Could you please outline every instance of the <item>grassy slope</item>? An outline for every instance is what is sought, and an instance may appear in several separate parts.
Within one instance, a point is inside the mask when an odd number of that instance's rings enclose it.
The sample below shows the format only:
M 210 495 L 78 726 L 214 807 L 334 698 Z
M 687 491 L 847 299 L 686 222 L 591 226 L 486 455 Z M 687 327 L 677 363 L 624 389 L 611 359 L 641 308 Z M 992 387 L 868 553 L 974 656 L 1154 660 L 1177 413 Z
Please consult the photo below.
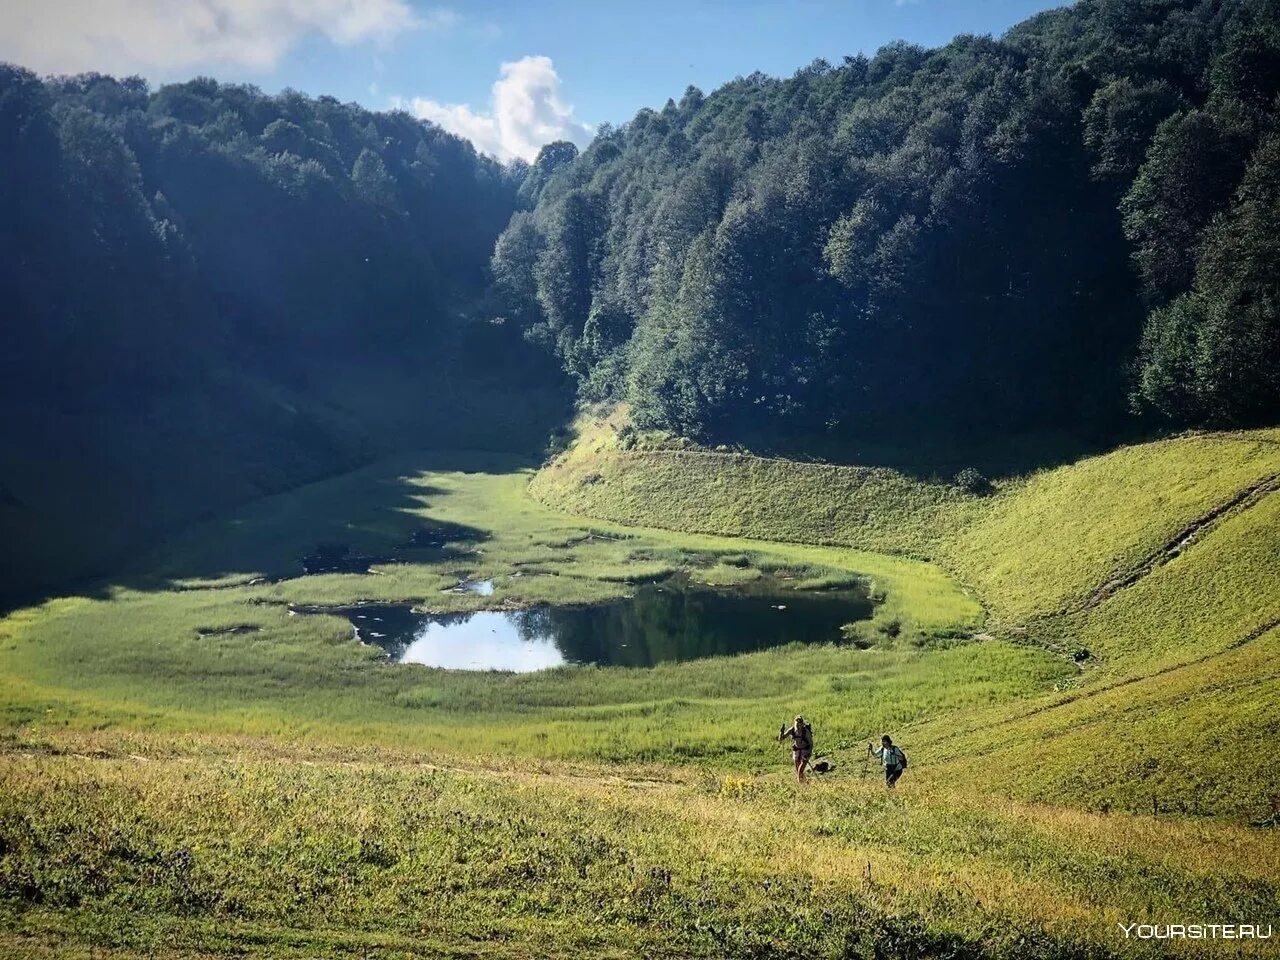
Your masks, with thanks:
M 528 498 L 520 465 L 494 457 L 401 457 L 258 504 L 195 531 L 91 595 L 60 599 L 0 620 L 0 694 L 7 730 L 0 758 L 0 949 L 42 955 L 87 945 L 224 953 L 538 956 L 557 953 L 834 956 L 905 952 L 1063 956 L 1143 951 L 1114 935 L 1113 920 L 1273 916 L 1280 905 L 1280 850 L 1274 834 L 1241 823 L 1264 816 L 1277 783 L 1273 616 L 1280 494 L 1216 523 L 1182 555 L 1093 607 L 1080 608 L 1097 586 L 1151 554 L 1175 532 L 1280 465 L 1273 434 L 1253 433 L 1132 448 L 1002 488 L 986 500 L 898 475 L 692 453 L 580 448 L 531 483 L 538 497 L 607 519 L 579 520 Z M 727 555 L 758 568 L 788 567 L 809 583 L 860 572 L 886 596 L 866 634 L 900 622 L 900 643 L 863 652 L 828 645 L 647 669 L 567 670 L 520 676 L 451 673 L 379 664 L 338 619 L 289 617 L 281 603 L 406 598 L 438 608 L 617 596 L 632 578 L 690 565 L 709 578 L 738 576 Z M 426 518 L 465 524 L 481 534 L 469 553 L 377 568 L 375 575 L 314 577 L 248 586 L 255 575 L 287 572 L 319 540 L 341 540 L 373 553 L 398 543 Z M 716 533 L 768 533 L 783 481 L 792 508 L 783 539 L 845 541 L 941 558 L 978 589 L 1000 631 L 1016 641 L 1023 621 L 1033 642 L 927 643 L 929 637 L 977 627 L 979 606 L 931 563 L 854 550 L 622 527 L 618 520 L 676 526 L 696 511 Z M 819 747 L 835 755 L 841 772 L 797 797 L 766 733 L 799 706 L 819 720 Z M 867 733 L 894 729 L 915 760 L 903 795 L 889 799 L 854 759 Z M 460 575 L 496 576 L 499 589 L 487 600 L 439 592 Z M 1143 816 L 1155 794 L 1162 810 L 1217 815 L 1219 822 Z M 197 628 L 249 622 L 263 632 L 200 638 Z M 1083 673 L 1041 645 L 1094 652 Z M 1159 522 L 1132 522 L 1140 508 Z
M 508 459 L 466 454 L 465 470 L 432 470 L 430 461 L 405 456 L 265 501 L 199 529 L 96 597 L 62 598 L 0 620 L 0 663 L 10 719 L 23 720 L 56 701 L 59 720 L 79 727 L 111 720 L 181 731 L 210 728 L 245 734 L 421 746 L 461 739 L 477 750 L 536 756 L 592 756 L 633 762 L 708 757 L 727 767 L 763 766 L 778 755 L 758 731 L 775 729 L 797 697 L 822 706 L 832 729 L 869 730 L 961 706 L 1017 696 L 1048 684 L 1064 670 L 1051 656 L 1003 643 L 968 649 L 919 650 L 907 642 L 850 664 L 846 647 L 817 646 L 640 669 L 597 670 L 589 683 L 574 669 L 515 676 L 387 667 L 354 641 L 345 619 L 289 616 L 286 604 L 339 604 L 362 600 L 406 600 L 439 610 L 607 599 L 627 592 L 630 578 L 647 578 L 696 563 L 699 578 L 742 569 L 714 562 L 718 555 L 797 572 L 797 584 L 853 574 L 867 577 L 884 600 L 861 629 L 871 636 L 892 621 L 904 641 L 975 629 L 980 608 L 936 568 L 914 560 L 841 550 L 585 524 L 547 510 L 523 494 L 528 477 Z M 458 524 L 479 532 L 478 544 L 444 562 L 384 564 L 372 575 L 323 575 L 249 585 L 257 576 L 287 572 L 316 542 L 336 540 L 375 554 L 401 542 L 426 518 Z M 493 577 L 496 590 L 491 598 L 442 592 L 461 577 Z M 198 631 L 239 624 L 259 626 L 262 633 L 200 636 Z M 561 735 L 569 723 L 583 726 L 572 738 Z
M 959 741 L 961 749 L 978 749 L 998 738 L 991 762 L 1007 765 L 1018 793 L 1048 799 L 1084 795 L 1097 804 L 1136 806 L 1143 793 L 1165 808 L 1197 813 L 1236 811 L 1239 816 L 1261 818 L 1280 797 L 1276 744 L 1280 742 L 1280 718 L 1273 706 L 1280 701 L 1280 562 L 1280 494 L 1272 493 L 1250 508 L 1224 519 L 1189 549 L 1096 607 L 1051 625 L 1054 631 L 1101 658 L 1078 689 L 1051 700 L 1052 706 L 1011 722 L 1007 714 L 992 718 L 992 726 Z M 1099 762 L 1090 759 L 1111 752 L 1117 746 L 1119 759 Z M 1034 749 L 1036 764 L 1016 761 Z
M 980 510 L 980 501 L 947 484 L 918 481 L 891 469 L 806 463 L 703 450 L 621 449 L 615 420 L 581 421 L 579 441 L 535 476 L 530 489 L 535 498 L 569 513 L 678 530 L 787 541 L 832 544 L 929 558 L 949 531 L 959 527 Z
M 1139 809 L 1156 802 L 1192 813 L 1263 817 L 1280 791 L 1273 712 L 1266 709 L 1280 691 L 1268 658 L 1280 612 L 1280 494 L 1269 493 L 1215 520 L 1180 555 L 1099 602 L 1091 603 L 1098 588 L 1135 568 L 1239 493 L 1280 475 L 1280 432 L 1257 431 L 1185 437 L 1127 448 L 1001 485 L 991 497 L 975 498 L 899 475 L 877 482 L 864 503 L 861 468 L 805 466 L 793 472 L 785 500 L 806 505 L 793 516 L 792 538 L 862 543 L 930 553 L 973 587 L 991 614 L 989 630 L 1066 651 L 1088 650 L 1091 656 L 1079 677 L 1011 711 L 1005 705 L 921 726 L 922 757 L 948 765 L 959 780 L 1031 799 Z M 598 422 L 586 426 L 585 441 L 540 473 L 530 490 L 542 500 L 584 513 L 677 526 L 701 503 L 711 505 L 705 516 L 757 517 L 771 509 L 772 489 L 755 481 L 758 470 L 779 471 L 781 464 L 742 456 L 648 449 L 635 453 L 621 449 L 612 423 Z M 866 515 L 873 509 L 898 524 L 833 525 L 825 518 Z M 748 521 L 728 520 L 730 530 Z
M 1188 526 L 1244 489 L 1280 474 L 1280 432 L 1262 432 L 1192 436 L 1129 447 L 1034 476 L 986 502 L 977 520 L 950 536 L 941 551 L 948 563 L 974 584 L 1003 618 L 1018 621 L 1050 614 L 1088 597 L 1096 588 L 1142 562 Z
M 203 741 L 199 755 L 139 738 L 120 744 L 100 736 L 61 741 L 65 753 L 44 753 L 0 769 L 0 823 L 24 825 L 7 835 L 6 881 L 42 894 L 30 905 L 0 904 L 11 949 L 24 941 L 34 956 L 82 941 L 157 949 L 152 955 L 262 953 L 284 956 L 926 956 L 1104 957 L 1115 944 L 1114 923 L 1164 917 L 1171 905 L 1205 916 L 1264 916 L 1274 907 L 1275 836 L 1251 836 L 1240 827 L 1096 815 L 960 797 L 923 782 L 894 798 L 870 778 L 817 786 L 801 800 L 782 776 L 756 780 L 709 777 L 687 769 L 501 764 L 450 759 L 444 767 L 377 749 L 293 751 Z

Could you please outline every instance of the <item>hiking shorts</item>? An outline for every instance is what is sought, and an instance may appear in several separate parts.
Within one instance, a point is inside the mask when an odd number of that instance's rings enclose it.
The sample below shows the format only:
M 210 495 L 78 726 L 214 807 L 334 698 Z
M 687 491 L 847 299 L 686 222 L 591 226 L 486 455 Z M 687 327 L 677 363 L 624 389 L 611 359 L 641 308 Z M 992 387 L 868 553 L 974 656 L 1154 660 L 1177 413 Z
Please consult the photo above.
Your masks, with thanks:
M 887 767 L 885 770 L 886 786 L 893 788 L 905 769 L 901 767 Z
M 812 754 L 812 748 L 793 748 L 792 752 L 793 756 L 793 762 L 797 764 L 809 760 Z

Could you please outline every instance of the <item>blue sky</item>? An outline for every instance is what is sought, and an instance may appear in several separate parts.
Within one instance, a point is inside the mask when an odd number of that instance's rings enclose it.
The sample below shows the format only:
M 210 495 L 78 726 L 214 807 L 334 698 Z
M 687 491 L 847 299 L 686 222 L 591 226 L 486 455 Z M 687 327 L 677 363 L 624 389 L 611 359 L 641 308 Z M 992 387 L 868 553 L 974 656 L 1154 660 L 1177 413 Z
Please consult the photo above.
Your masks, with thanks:
M 453 4 L 431 0 L 10 0 L 0 4 L 0 58 L 15 61 L 47 74 L 88 70 L 141 74 L 156 82 L 204 73 L 223 79 L 256 83 L 271 93 L 287 86 L 312 94 L 329 94 L 379 109 L 398 105 L 472 138 L 482 148 L 503 156 L 528 155 L 541 142 L 561 135 L 582 141 L 599 122 L 623 122 L 644 106 L 659 106 L 691 83 L 709 91 L 735 76 L 757 70 L 785 76 L 819 56 L 837 63 L 844 54 L 871 52 L 895 38 L 935 46 L 962 32 L 997 34 L 1039 10 L 1062 5 L 1060 0 L 793 0 L 786 2 L 696 2 L 692 0 L 647 0 L 641 3 L 491 0 Z

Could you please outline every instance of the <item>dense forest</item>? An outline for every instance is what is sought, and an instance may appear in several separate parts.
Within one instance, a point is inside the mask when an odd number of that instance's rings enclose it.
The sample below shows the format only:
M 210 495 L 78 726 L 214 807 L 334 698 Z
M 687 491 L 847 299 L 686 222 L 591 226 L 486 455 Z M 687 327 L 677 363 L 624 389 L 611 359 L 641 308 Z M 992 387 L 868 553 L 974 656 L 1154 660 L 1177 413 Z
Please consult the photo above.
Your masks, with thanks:
M 142 81 L 90 76 L 42 81 L 23 71 L 6 67 L 0 77 L 0 139 L 7 174 L 0 186 L 4 250 L 0 278 L 7 307 L 27 320 L 6 354 L 5 382 L 30 391 L 31 364 L 56 356 L 60 375 L 71 374 L 77 399 L 100 386 L 118 392 L 126 381 L 139 391 L 188 371 L 177 364 L 237 340 L 245 355 L 279 347 L 294 356 L 319 349 L 411 349 L 422 342 L 430 319 L 466 303 L 482 285 L 493 238 L 513 211 L 522 172 L 477 155 L 468 143 L 402 113 L 378 114 L 326 98 L 311 100 L 293 92 L 270 98 L 251 88 L 198 80 L 150 92 Z
M 0 596 L 59 577 L 85 573 L 157 532 L 233 503 L 355 466 L 388 449 L 448 445 L 507 447 L 541 442 L 563 407 L 553 361 L 540 362 L 515 329 L 477 319 L 494 240 L 517 207 L 526 169 L 479 156 L 468 142 L 402 113 L 374 113 L 346 103 L 200 80 L 150 90 L 144 81 L 94 75 L 41 79 L 20 68 L 0 66 L 0 298 L 5 310 L 0 339 L 0 531 L 5 541 Z
M 517 213 L 497 244 L 492 264 L 502 313 L 559 356 L 587 399 L 629 400 L 638 422 L 705 438 L 852 436 L 894 428 L 993 433 L 1051 428 L 1113 432 L 1128 423 L 1228 425 L 1275 421 L 1280 413 L 1280 130 L 1280 3 L 1270 0 L 1085 0 L 1024 22 L 999 39 L 964 35 L 936 51 L 899 43 L 834 65 L 819 60 L 786 80 L 751 74 L 706 95 L 691 86 L 679 100 L 601 133 L 580 157 L 565 143 L 544 151 L 542 177 L 521 192 L 534 206 Z

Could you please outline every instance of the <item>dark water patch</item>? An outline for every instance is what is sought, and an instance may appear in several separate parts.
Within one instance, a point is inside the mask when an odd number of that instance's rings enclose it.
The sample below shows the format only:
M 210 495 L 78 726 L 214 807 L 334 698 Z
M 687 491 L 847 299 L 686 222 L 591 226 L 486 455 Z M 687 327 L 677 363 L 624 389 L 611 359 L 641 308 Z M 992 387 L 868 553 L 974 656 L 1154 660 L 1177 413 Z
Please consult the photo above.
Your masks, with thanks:
M 438 547 L 401 547 L 397 554 L 396 562 L 408 563 L 424 565 L 453 564 L 464 562 L 474 562 L 476 555 L 481 551 L 477 548 L 462 547 L 451 545 Z
M 0 507 L 3 507 L 15 510 L 27 510 L 26 504 L 6 485 L 0 481 Z
M 743 589 L 719 589 L 677 579 L 640 587 L 632 597 L 586 606 L 542 606 L 521 610 L 498 610 L 451 614 L 415 613 L 408 606 L 372 605 L 330 609 L 298 608 L 298 612 L 344 615 L 353 625 L 360 641 L 381 646 L 392 660 L 452 669 L 530 671 L 570 664 L 590 664 L 646 667 L 661 663 L 743 653 L 793 643 L 822 643 L 842 641 L 842 625 L 872 616 L 873 603 L 862 589 L 813 593 L 750 585 Z
M 457 561 L 479 552 L 476 545 L 488 539 L 490 534 L 480 529 L 446 521 L 427 520 L 424 525 L 413 531 L 407 539 L 398 548 L 399 558 L 407 562 L 430 563 L 443 563 Z
M 534 568 L 545 566 L 563 566 L 573 564 L 577 562 L 572 556 L 545 556 L 532 559 L 516 560 L 512 562 L 512 566 L 527 572 Z
M 597 530 L 589 530 L 582 534 L 558 540 L 541 541 L 540 544 L 551 549 L 562 550 L 568 550 L 587 543 L 606 541 L 615 543 L 635 539 L 635 535 L 608 533 Z
M 383 556 L 371 556 L 352 552 L 349 544 L 325 543 L 319 545 L 309 554 L 302 558 L 303 571 L 305 575 L 336 573 L 370 573 L 373 565 L 393 562 L 394 558 Z
M 652 585 L 669 582 L 672 578 L 672 573 L 670 569 L 649 573 L 625 573 L 606 575 L 599 575 L 598 579 L 604 582 L 618 583 L 639 586 Z
M 253 624 L 236 624 L 219 627 L 213 627 L 197 628 L 196 632 L 198 636 L 203 637 L 244 634 L 261 632 L 263 628 L 259 625 Z
M 429 520 L 412 532 L 403 545 L 407 549 L 438 549 L 450 545 L 472 544 L 481 542 L 489 538 L 487 532 L 473 527 L 446 521 Z

